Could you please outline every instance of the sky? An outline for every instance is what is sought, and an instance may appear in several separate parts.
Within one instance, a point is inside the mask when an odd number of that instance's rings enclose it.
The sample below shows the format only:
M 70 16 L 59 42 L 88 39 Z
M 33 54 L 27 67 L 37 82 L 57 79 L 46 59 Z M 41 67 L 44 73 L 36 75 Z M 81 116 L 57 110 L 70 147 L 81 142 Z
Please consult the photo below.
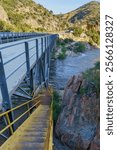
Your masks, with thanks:
M 52 10 L 55 14 L 66 13 L 75 9 L 76 9 L 84 4 L 89 2 L 92 1 L 100 1 L 98 0 L 34 0 L 35 2 L 42 5 L 49 10 Z

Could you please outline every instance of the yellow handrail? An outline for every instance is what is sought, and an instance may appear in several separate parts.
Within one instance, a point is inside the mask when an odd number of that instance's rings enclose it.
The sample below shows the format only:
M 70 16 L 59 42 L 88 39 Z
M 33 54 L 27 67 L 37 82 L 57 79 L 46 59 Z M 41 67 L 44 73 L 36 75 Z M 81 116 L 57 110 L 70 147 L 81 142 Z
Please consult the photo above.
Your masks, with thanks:
M 1 130 L 0 133 L 1 134 L 8 129 L 10 130 L 11 134 L 15 133 L 14 132 L 13 127 L 13 125 L 25 115 L 28 113 L 30 117 L 31 110 L 36 107 L 40 104 L 41 104 L 41 101 L 40 100 L 36 101 L 35 100 L 40 98 L 40 97 L 44 95 L 40 94 L 39 95 L 38 97 L 34 97 L 33 99 L 26 102 L 16 107 L 1 114 L 0 113 L 0 118 L 4 116 L 5 116 L 7 121 L 8 125 Z M 44 148 L 46 150 L 52 150 L 52 143 L 53 127 L 53 110 L 52 112 L 53 108 L 52 110 L 53 104 L 53 92 L 52 88 L 48 88 L 48 91 L 51 96 L 52 100 L 51 104 L 49 120 L 49 124 L 47 132 L 46 137 Z M 26 105 L 27 106 L 27 110 L 22 114 L 21 115 L 11 122 L 10 118 L 9 117 L 9 113 L 10 113 Z M 32 102 L 34 101 L 36 102 L 32 105 L 34 106 L 30 106 L 31 101 Z
M 48 90 L 48 91 L 51 96 L 52 100 L 50 110 L 49 124 L 47 132 L 47 134 L 44 147 L 44 150 L 52 150 L 53 148 L 52 140 L 53 142 L 52 138 L 53 134 L 53 89 L 51 88 L 49 89 Z
M 0 135 L 1 134 L 9 128 L 10 128 L 11 135 L 12 134 L 14 133 L 12 125 L 13 125 L 26 114 L 29 113 L 30 116 L 30 110 L 31 110 L 36 106 L 41 103 L 39 102 L 41 101 L 36 102 L 32 107 L 29 107 L 29 103 L 33 102 L 34 100 L 41 97 L 42 95 L 37 96 L 39 97 L 33 98 L 33 99 L 26 102 L 20 105 L 5 112 L 0 114 L 0 118 L 4 116 L 6 116 L 6 117 L 8 124 L 7 126 L 0 131 Z M 14 111 L 14 110 L 18 110 L 16 109 L 23 107 L 24 106 L 27 105 L 28 109 L 27 111 L 26 111 L 17 118 L 12 122 L 11 122 L 8 114 Z
M 5 112 L 0 114 L 0 117 L 4 116 L 6 113 L 9 113 L 25 105 L 35 100 L 36 99 L 41 97 L 42 95 L 37 96 L 39 97 L 33 98 L 33 99 L 26 102 L 18 106 L 16 106 L 16 107 L 9 110 Z

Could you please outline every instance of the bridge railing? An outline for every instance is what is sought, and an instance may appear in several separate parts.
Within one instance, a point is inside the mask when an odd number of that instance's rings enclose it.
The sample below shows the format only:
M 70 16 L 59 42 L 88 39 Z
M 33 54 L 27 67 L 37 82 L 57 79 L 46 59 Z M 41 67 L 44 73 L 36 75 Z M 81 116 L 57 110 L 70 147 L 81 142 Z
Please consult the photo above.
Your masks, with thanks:
M 47 35 L 47 33 L 37 33 L 31 32 L 33 33 L 18 32 L 0 32 L 0 44 L 11 42 L 19 40 L 24 39 L 35 37 L 45 35 Z
M 46 150 L 52 150 L 53 148 L 53 143 L 52 145 L 53 141 L 53 90 L 50 86 L 48 90 L 51 96 L 52 100 L 51 101 L 50 113 L 49 117 L 50 115 L 49 120 L 49 124 L 47 132 L 47 134 L 44 147 L 45 149 Z
M 30 39 L 19 41 L 17 41 L 0 45 L 0 94 L 0 100 L 2 100 L 2 107 L 6 110 L 12 108 L 11 100 L 11 96 L 16 90 L 24 79 L 30 87 L 31 91 L 34 92 L 37 88 L 38 86 L 44 84 L 46 87 L 48 83 L 49 74 L 50 56 L 51 51 L 54 47 L 55 43 L 57 36 L 58 35 L 44 35 L 42 36 L 38 36 Z

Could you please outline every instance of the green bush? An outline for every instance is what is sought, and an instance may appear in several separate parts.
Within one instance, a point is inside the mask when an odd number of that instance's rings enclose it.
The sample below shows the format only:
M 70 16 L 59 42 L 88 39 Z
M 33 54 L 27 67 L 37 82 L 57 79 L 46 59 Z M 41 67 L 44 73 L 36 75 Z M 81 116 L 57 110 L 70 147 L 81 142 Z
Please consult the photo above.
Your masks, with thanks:
M 69 43 L 73 42 L 73 39 L 66 38 L 65 40 L 64 38 L 64 43 L 68 44 Z
M 65 53 L 61 53 L 58 55 L 58 59 L 63 60 L 66 58 L 66 54 Z
M 80 52 L 84 52 L 86 48 L 84 44 L 80 43 L 76 43 L 74 49 L 72 50 L 76 53 Z
M 30 27 L 32 26 L 28 26 L 30 25 L 23 23 L 25 24 L 19 24 L 18 26 L 22 32 L 30 32 L 32 28 Z
M 95 63 L 95 69 L 100 69 L 100 62 L 99 61 Z
M 9 19 L 11 22 L 12 23 L 16 25 L 18 25 L 21 21 L 22 23 L 23 18 L 24 20 L 24 16 L 25 15 L 21 14 L 15 12 L 15 14 L 13 11 L 9 11 L 8 15 L 9 13 Z
M 15 31 L 15 27 L 13 25 L 9 24 L 4 21 L 0 20 L 0 31 L 8 32 L 13 31 Z
M 66 48 L 64 47 L 62 47 L 61 52 L 58 56 L 58 59 L 62 60 L 66 58 L 67 54 L 66 56 Z
M 66 43 L 65 43 L 63 39 L 58 39 L 56 44 L 58 45 L 56 46 L 60 46 L 64 47 Z
M 91 37 L 89 40 L 89 44 L 93 46 L 94 44 L 93 40 L 92 39 Z
M 92 42 L 90 39 L 91 44 L 94 42 L 98 45 L 100 44 L 100 32 L 95 31 L 94 29 L 91 29 L 87 31 L 86 34 L 94 41 Z
M 84 74 L 83 72 L 83 76 L 88 85 L 83 88 L 81 88 L 80 92 L 83 96 L 83 94 L 87 94 L 92 93 L 92 90 L 96 92 L 97 97 L 99 98 L 100 94 L 100 62 L 96 62 L 98 63 L 95 63 L 95 67 L 91 69 L 88 69 Z M 90 87 L 89 85 L 90 83 Z
M 5 26 L 5 23 L 4 22 L 0 20 L 0 31 L 3 31 Z
M 74 27 L 73 31 L 73 35 L 78 37 L 79 36 L 83 33 L 83 29 L 80 27 Z
M 58 91 L 54 91 L 53 94 L 53 115 L 54 127 L 56 123 L 59 115 L 61 111 L 61 98 L 57 92 Z

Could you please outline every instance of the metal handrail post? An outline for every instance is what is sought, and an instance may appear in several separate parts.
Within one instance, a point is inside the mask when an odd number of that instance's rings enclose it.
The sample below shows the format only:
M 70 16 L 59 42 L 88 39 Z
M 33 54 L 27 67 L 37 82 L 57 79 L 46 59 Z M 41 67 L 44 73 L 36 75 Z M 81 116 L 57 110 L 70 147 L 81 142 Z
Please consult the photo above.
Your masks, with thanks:
M 37 38 L 36 41 L 36 68 L 35 79 L 35 83 L 36 81 L 35 86 L 36 86 L 35 89 L 39 86 L 39 42 Z
M 47 63 L 47 36 L 45 36 L 45 40 L 44 44 L 45 48 L 44 59 L 44 74 L 45 78 L 46 86 L 48 86 L 47 81 L 47 66 L 48 68 Z
M 28 42 L 25 42 L 25 46 L 26 60 L 27 74 L 27 78 L 29 81 L 30 86 L 31 90 L 32 92 L 33 90 L 33 70 L 31 69 L 30 71 L 30 64 L 29 51 L 29 47 Z

